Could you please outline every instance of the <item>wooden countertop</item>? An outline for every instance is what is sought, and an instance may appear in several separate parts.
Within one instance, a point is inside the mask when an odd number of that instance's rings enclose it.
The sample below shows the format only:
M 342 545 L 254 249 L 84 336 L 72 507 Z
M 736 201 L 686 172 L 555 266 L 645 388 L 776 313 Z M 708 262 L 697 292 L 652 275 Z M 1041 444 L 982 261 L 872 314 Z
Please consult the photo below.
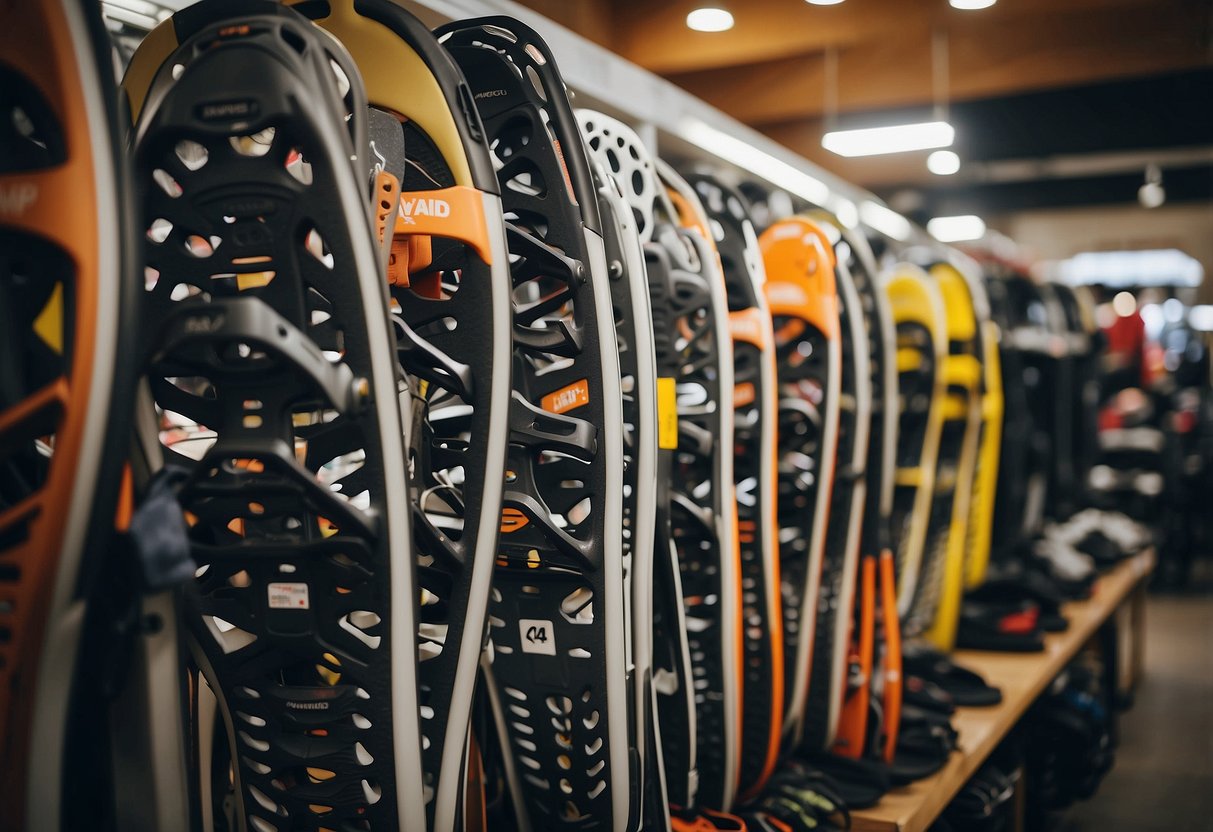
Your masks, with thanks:
M 1119 564 L 1115 569 L 1100 578 L 1090 600 L 1065 604 L 1062 612 L 1071 624 L 1065 632 L 1048 634 L 1044 653 L 1022 654 L 959 650 L 953 656 L 958 663 L 982 674 L 989 683 L 1002 689 L 1003 702 L 991 708 L 958 708 L 952 721 L 959 734 L 959 747 L 944 768 L 931 777 L 889 792 L 876 807 L 852 813 L 852 832 L 922 832 L 928 828 L 1039 695 L 1156 564 L 1152 548 Z

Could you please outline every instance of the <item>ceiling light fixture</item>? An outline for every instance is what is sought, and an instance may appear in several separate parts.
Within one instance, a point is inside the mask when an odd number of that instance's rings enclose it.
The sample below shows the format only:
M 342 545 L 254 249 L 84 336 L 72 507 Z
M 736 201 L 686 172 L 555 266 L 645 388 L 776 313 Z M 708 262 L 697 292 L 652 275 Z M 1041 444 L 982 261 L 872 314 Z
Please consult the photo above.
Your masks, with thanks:
M 805 1 L 812 5 L 825 6 L 836 5 L 841 3 L 845 0 L 807 0 Z
M 963 10 L 977 10 L 987 8 L 993 6 L 997 0 L 950 0 L 950 5 L 955 8 Z
M 712 7 L 694 9 L 686 16 L 686 24 L 690 29 L 701 32 L 713 33 L 726 31 L 734 27 L 734 19 L 732 14 L 724 9 Z
M 860 220 L 867 226 L 887 236 L 900 241 L 907 241 L 913 233 L 913 227 L 907 219 L 884 205 L 867 199 L 858 208 Z
M 859 157 L 947 147 L 953 144 L 955 131 L 949 123 L 942 121 L 927 122 L 872 128 L 829 131 L 822 137 L 822 144 L 824 148 L 844 157 Z
M 983 220 L 975 215 L 960 215 L 956 216 L 938 217 L 928 220 L 927 229 L 930 234 L 941 242 L 948 243 L 975 240 L 979 239 L 985 234 L 986 226 Z
M 931 153 L 927 159 L 927 168 L 931 173 L 943 176 L 952 175 L 958 172 L 960 168 L 960 158 L 955 152 L 948 150 L 938 150 Z
M 1151 164 L 1146 167 L 1144 184 L 1138 189 L 1138 199 L 1140 204 L 1147 209 L 1153 209 L 1161 206 L 1165 202 L 1166 193 L 1162 183 L 1162 173 L 1157 165 Z

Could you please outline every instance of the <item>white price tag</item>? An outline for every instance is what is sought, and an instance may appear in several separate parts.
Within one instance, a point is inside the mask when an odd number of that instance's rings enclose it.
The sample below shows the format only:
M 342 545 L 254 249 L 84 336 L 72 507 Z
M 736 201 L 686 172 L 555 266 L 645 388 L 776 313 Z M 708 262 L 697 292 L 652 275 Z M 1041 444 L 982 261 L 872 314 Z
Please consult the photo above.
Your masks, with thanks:
M 304 583 L 269 583 L 268 588 L 268 604 L 270 609 L 310 609 L 308 584 Z
M 554 637 L 554 629 L 551 620 L 519 619 L 519 627 L 522 652 L 535 654 L 556 655 L 556 647 Z

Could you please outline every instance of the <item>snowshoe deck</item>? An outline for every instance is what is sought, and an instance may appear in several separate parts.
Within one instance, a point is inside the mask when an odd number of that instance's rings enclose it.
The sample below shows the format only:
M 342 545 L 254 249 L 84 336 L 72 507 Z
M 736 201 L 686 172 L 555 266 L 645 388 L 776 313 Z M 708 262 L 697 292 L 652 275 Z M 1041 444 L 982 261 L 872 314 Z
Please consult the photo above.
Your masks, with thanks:
M 920 268 L 906 264 L 898 264 L 884 280 L 896 329 L 900 403 L 898 452 L 893 512 L 898 588 L 898 607 L 903 629 L 908 631 L 906 616 L 915 595 L 925 557 L 926 533 L 933 500 L 936 463 L 939 449 L 944 389 L 942 365 L 947 349 L 943 302 L 938 288 Z
M 418 680 L 422 724 L 427 816 L 432 827 L 458 825 L 467 766 L 468 726 L 484 632 L 504 494 L 508 425 L 501 413 L 510 391 L 510 279 L 500 200 L 484 131 L 474 110 L 464 107 L 472 94 L 459 68 L 424 25 L 391 2 L 333 2 L 325 10 L 300 7 L 348 47 L 367 84 L 371 122 L 368 175 L 390 190 L 372 194 L 390 252 L 387 278 L 398 359 L 408 378 L 415 413 L 409 427 L 412 516 L 421 598 Z
M 510 406 L 510 448 L 501 535 L 490 606 L 491 667 L 499 729 L 521 827 L 624 830 L 636 814 L 626 636 L 627 612 L 623 542 L 623 425 L 618 352 L 597 199 L 583 144 L 557 67 L 539 36 L 514 20 L 492 18 L 454 23 L 437 33 L 467 77 L 492 151 L 505 211 L 514 300 L 514 392 Z
M 833 251 L 812 221 L 795 217 L 772 224 L 760 237 L 767 275 L 766 294 L 774 324 L 779 390 L 779 472 L 778 516 L 786 678 L 784 712 L 785 748 L 796 748 L 803 738 L 814 653 L 827 529 L 838 444 L 842 364 L 841 330 Z
M 773 330 L 764 292 L 765 272 L 745 197 L 709 175 L 697 174 L 688 177 L 710 218 L 725 277 L 734 357 L 734 479 L 736 484 L 739 542 L 741 558 L 744 684 L 738 790 L 742 800 L 756 796 L 773 772 L 778 756 L 782 730 L 783 686 L 783 654 L 775 500 L 777 493 L 776 467 L 777 391 Z
M 869 346 L 859 296 L 845 254 L 848 247 L 835 227 L 817 221 L 820 236 L 835 252 L 840 334 L 839 426 L 835 469 L 817 609 L 817 619 L 808 699 L 806 703 L 803 748 L 814 753 L 830 749 L 836 737 L 844 694 L 848 683 L 848 661 L 860 568 L 860 551 L 867 486 L 865 475 L 871 419 L 872 392 Z
M 222 714 L 215 758 L 230 754 L 237 827 L 279 830 L 282 820 L 408 829 L 425 828 L 416 679 L 416 602 L 397 366 L 388 323 L 384 285 L 357 160 L 364 132 L 365 95 L 347 54 L 304 19 L 283 8 L 201 24 L 163 62 L 156 53 L 207 9 L 205 5 L 162 25 L 134 79 L 128 74 L 128 96 L 150 76 L 139 115 L 135 176 L 146 230 L 144 320 L 147 389 L 157 408 L 144 411 L 144 445 L 161 448 L 167 465 L 188 471 L 180 493 L 198 574 L 183 598 L 191 662 Z

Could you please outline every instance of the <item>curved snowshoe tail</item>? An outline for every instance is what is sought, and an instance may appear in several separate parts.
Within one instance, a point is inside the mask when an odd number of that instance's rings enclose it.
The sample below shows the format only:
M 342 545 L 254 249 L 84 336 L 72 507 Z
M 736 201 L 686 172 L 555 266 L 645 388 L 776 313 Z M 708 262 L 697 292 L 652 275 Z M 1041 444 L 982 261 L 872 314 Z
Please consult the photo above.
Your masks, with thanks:
M 214 694 L 221 717 L 217 754 L 231 754 L 236 822 L 243 828 L 275 828 L 283 815 L 336 826 L 349 822 L 418 831 L 426 827 L 417 695 L 416 598 L 398 376 L 381 272 L 355 146 L 366 104 L 360 80 L 340 46 L 292 11 L 257 4 L 256 13 L 225 18 L 217 13 L 160 61 L 164 34 L 132 66 L 159 64 L 140 111 L 134 174 L 145 229 L 144 354 L 147 358 L 142 440 L 186 473 L 179 493 L 198 570 L 182 601 L 196 698 L 204 688 Z
M 738 790 L 741 801 L 756 797 L 775 768 L 781 742 L 784 675 L 783 626 L 780 599 L 776 508 L 777 480 L 776 437 L 778 404 L 773 329 L 765 295 L 765 271 L 744 196 L 705 173 L 688 176 L 711 222 L 724 273 L 734 360 L 734 470 L 743 589 L 743 670 L 744 676 Z
M 595 191 L 583 144 L 555 63 L 539 37 L 515 20 L 497 18 L 454 23 L 437 32 L 447 50 L 466 75 L 497 165 L 512 266 L 514 309 L 514 393 L 510 408 L 509 470 L 490 610 L 491 667 L 503 748 L 520 826 L 553 829 L 605 828 L 621 831 L 637 816 L 630 688 L 627 663 L 627 608 L 621 518 L 624 474 L 622 396 L 608 273 Z
M 131 353 L 130 326 L 136 291 L 128 278 L 132 245 L 122 138 L 119 134 L 111 47 L 96 3 L 54 0 L 15 8 L 0 34 L 0 301 L 0 747 L 7 774 L 0 788 L 0 828 L 59 829 L 83 794 L 64 795 L 64 765 L 89 771 L 80 782 L 95 783 L 98 800 L 106 799 L 103 775 L 90 765 L 100 756 L 75 721 L 68 724 L 77 702 L 96 699 L 97 678 L 79 670 L 93 651 L 80 640 L 95 634 L 83 626 L 102 573 L 101 561 L 112 542 L 120 488 L 121 466 L 129 444 L 129 409 L 135 372 L 120 358 Z M 90 804 L 93 819 L 105 808 Z
M 781 581 L 783 604 L 785 665 L 789 684 L 785 684 L 784 723 L 785 748 L 796 748 L 803 736 L 818 621 L 817 599 L 821 588 L 827 526 L 838 444 L 841 379 L 841 335 L 834 252 L 813 222 L 795 216 L 775 223 L 760 236 L 767 276 L 766 293 L 774 325 L 779 389 L 779 484 L 778 505 Z

